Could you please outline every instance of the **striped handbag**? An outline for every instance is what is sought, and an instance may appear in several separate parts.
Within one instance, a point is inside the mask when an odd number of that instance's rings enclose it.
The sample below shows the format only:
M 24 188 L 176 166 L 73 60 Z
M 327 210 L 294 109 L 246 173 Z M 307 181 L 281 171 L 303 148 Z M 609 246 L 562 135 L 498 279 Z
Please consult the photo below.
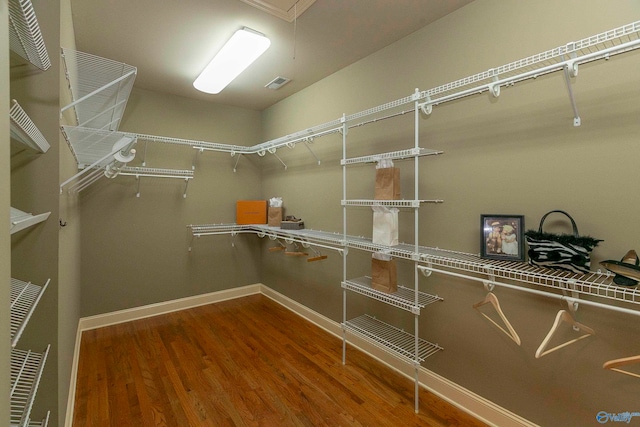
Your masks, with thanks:
M 592 238 L 588 236 L 579 236 L 577 226 L 573 218 L 567 213 L 561 210 L 554 210 L 545 214 L 541 219 L 538 230 L 529 230 L 525 232 L 525 238 L 529 248 L 528 252 L 529 260 L 529 264 L 542 267 L 565 270 L 579 274 L 584 274 L 589 273 L 590 265 L 590 256 L 591 252 L 602 240 Z M 570 220 L 572 227 L 572 234 L 558 234 L 542 232 L 544 221 L 550 213 L 559 213 L 563 214 Z

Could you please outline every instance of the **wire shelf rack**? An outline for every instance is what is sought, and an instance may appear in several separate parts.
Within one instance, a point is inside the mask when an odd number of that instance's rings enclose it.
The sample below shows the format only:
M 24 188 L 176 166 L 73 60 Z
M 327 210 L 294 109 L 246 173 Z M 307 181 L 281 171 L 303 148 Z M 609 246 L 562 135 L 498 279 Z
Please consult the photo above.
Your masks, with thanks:
M 11 426 L 25 427 L 30 425 L 30 414 L 48 354 L 50 346 L 47 347 L 43 353 L 39 353 L 15 349 L 11 350 L 11 357 L 10 422 Z
M 11 207 L 10 210 L 10 235 L 44 221 L 50 216 L 50 212 L 39 214 L 34 215 L 30 213 L 27 213 L 15 208 Z
M 83 169 L 91 164 L 100 167 L 104 167 L 113 162 L 114 158 L 114 146 L 124 138 L 135 140 L 135 134 L 81 127 L 69 126 L 63 125 L 62 132 L 76 160 L 79 169 Z
M 428 203 L 443 203 L 444 201 L 440 199 L 420 200 L 378 200 L 356 199 L 352 199 L 350 200 L 342 200 L 341 203 L 342 206 L 356 206 L 365 207 L 382 206 L 396 208 L 418 208 L 421 204 Z
M 420 309 L 424 308 L 433 303 L 443 301 L 443 298 L 425 293 L 420 291 L 417 292 L 417 303 L 416 300 L 416 294 L 415 290 L 399 285 L 397 292 L 389 293 L 379 291 L 371 287 L 371 277 L 366 276 L 345 281 L 342 286 L 349 290 L 379 301 L 383 302 L 398 308 L 415 313 L 419 313 Z
M 10 319 L 11 345 L 15 347 L 31 316 L 42 296 L 50 283 L 48 279 L 44 286 L 40 286 L 13 278 L 11 278 Z
M 45 153 L 51 147 L 44 136 L 16 100 L 12 100 L 10 110 L 10 133 L 12 138 L 20 142 L 26 146 L 40 153 Z
M 397 258 L 419 262 L 427 266 L 439 267 L 452 272 L 461 271 L 477 274 L 483 277 L 491 277 L 544 287 L 554 292 L 569 290 L 578 294 L 631 304 L 640 304 L 640 289 L 618 286 L 613 283 L 613 276 L 610 272 L 594 271 L 584 275 L 532 266 L 524 262 L 483 259 L 478 255 L 444 249 L 418 246 L 416 251 L 416 245 L 403 243 L 396 246 L 386 246 L 372 243 L 370 238 L 359 236 L 345 236 L 341 233 L 329 232 L 309 229 L 297 230 L 288 230 L 260 225 L 211 224 L 188 226 L 195 237 L 218 234 L 252 233 L 262 237 L 268 237 L 273 240 L 277 239 L 340 250 L 351 248 L 373 252 L 383 252 Z
M 348 331 L 366 339 L 371 342 L 379 348 L 402 358 L 411 363 L 415 362 L 422 363 L 429 357 L 444 349 L 436 344 L 431 343 L 418 337 L 418 351 L 416 355 L 415 348 L 416 339 L 414 335 L 381 321 L 370 315 L 363 315 L 343 323 L 343 327 Z
M 9 0 L 8 4 L 9 8 L 9 30 L 10 49 L 36 67 L 44 71 L 52 67 L 40 29 L 35 11 L 30 0 Z
M 494 90 L 494 94 L 499 94 L 497 88 L 540 76 L 546 74 L 568 68 L 574 76 L 577 72 L 577 65 L 588 62 L 609 57 L 613 55 L 630 51 L 640 47 L 640 20 L 636 22 L 557 47 L 507 64 L 424 91 L 420 95 L 420 99 L 426 99 L 428 105 L 436 105 L 488 90 Z
M 408 149 L 358 157 L 345 159 L 341 159 L 341 165 L 348 165 L 364 163 L 375 163 L 381 160 L 401 160 L 418 157 L 444 154 L 443 151 L 441 151 L 423 148 L 411 148 Z
M 63 48 L 62 55 L 67 81 L 73 102 L 62 108 L 61 113 L 70 108 L 74 109 L 78 126 L 104 130 L 114 131 L 118 130 L 137 72 L 136 67 L 130 65 L 82 52 Z
M 47 412 L 46 416 L 40 421 L 31 421 L 28 423 L 28 427 L 47 427 L 49 422 L 50 414 L 50 412 Z M 10 426 L 13 427 L 13 426 L 14 425 Z

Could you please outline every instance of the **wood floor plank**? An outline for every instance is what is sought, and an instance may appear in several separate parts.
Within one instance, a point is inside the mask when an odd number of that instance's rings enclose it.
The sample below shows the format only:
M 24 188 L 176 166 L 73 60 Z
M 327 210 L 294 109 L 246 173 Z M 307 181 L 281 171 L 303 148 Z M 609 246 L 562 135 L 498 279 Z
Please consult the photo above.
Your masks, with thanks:
M 260 294 L 84 332 L 82 337 L 76 389 L 74 427 L 95 426 L 165 426 L 169 427 L 236 426 L 431 426 L 439 427 L 458 426 L 479 427 L 483 424 L 425 390 L 420 391 L 420 414 L 414 412 L 414 382 L 348 345 L 347 364 L 342 366 L 342 341 Z

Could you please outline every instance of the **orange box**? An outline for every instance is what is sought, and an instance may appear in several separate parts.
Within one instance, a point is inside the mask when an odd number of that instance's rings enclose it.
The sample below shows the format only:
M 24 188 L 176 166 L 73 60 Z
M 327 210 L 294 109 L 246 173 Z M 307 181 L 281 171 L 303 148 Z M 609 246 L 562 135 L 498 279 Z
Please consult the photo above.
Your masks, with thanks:
M 236 224 L 240 225 L 255 224 L 267 224 L 267 200 L 239 200 L 236 204 Z

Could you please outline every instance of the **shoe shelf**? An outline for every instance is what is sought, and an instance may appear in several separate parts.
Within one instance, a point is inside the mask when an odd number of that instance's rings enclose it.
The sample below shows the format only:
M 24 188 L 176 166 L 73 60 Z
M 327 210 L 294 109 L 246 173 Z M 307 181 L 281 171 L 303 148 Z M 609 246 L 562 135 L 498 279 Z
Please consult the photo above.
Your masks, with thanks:
M 42 286 L 40 286 L 13 278 L 11 278 L 10 315 L 11 337 L 11 345 L 13 349 L 17 343 L 40 299 L 46 290 L 49 284 L 49 280 Z
M 10 397 L 11 401 L 10 408 L 10 425 L 13 426 L 25 427 L 31 425 L 30 416 L 32 407 L 48 354 L 51 346 L 47 346 L 43 353 L 39 353 L 15 349 L 11 349 L 11 378 Z
M 183 198 L 186 198 L 187 189 L 190 180 L 194 178 L 194 174 L 193 170 L 178 170 L 161 168 L 137 167 L 123 166 L 119 174 L 123 176 L 134 176 L 138 182 L 137 193 L 137 197 L 140 197 L 140 182 L 142 177 L 160 178 L 179 179 L 183 179 L 185 182 L 185 186 L 183 194 Z
M 27 213 L 15 208 L 11 207 L 10 210 L 10 234 L 13 234 L 17 232 L 27 228 L 44 221 L 50 216 L 50 212 L 39 214 L 34 215 L 30 213 Z
M 418 337 L 418 351 L 416 354 L 416 337 L 412 334 L 381 321 L 372 316 L 366 314 L 342 323 L 345 330 L 363 338 L 377 346 L 379 348 L 401 358 L 410 363 L 422 363 L 429 357 L 444 349 L 436 344 L 431 343 Z
M 31 0 L 8 0 L 9 12 L 9 33 L 10 49 L 36 67 L 44 71 L 48 70 L 51 64 Z
M 418 262 L 428 268 L 438 269 L 443 274 L 470 273 L 489 279 L 489 277 L 544 287 L 552 291 L 561 291 L 568 290 L 582 295 L 602 298 L 608 300 L 636 304 L 640 304 L 640 289 L 618 286 L 612 283 L 613 275 L 608 272 L 594 271 L 586 275 L 579 275 L 559 270 L 554 270 L 532 266 L 524 262 L 519 262 L 485 259 L 473 254 L 437 248 L 418 246 L 416 252 L 416 245 L 403 243 L 395 246 L 387 246 L 372 243 L 370 238 L 359 236 L 345 236 L 341 233 L 329 232 L 311 229 L 295 230 L 285 230 L 264 225 L 206 224 L 188 226 L 194 237 L 213 235 L 247 233 L 269 238 L 273 240 L 280 239 L 287 241 L 324 247 L 340 251 L 346 248 L 352 248 L 372 252 L 384 252 L 396 258 Z
M 13 139 L 19 141 L 27 147 L 39 153 L 45 153 L 50 147 L 50 145 L 37 127 L 18 103 L 16 100 L 12 100 L 10 110 L 10 134 Z
M 420 310 L 433 303 L 443 301 L 443 298 L 418 291 L 417 293 L 412 289 L 399 285 L 397 291 L 393 293 L 389 293 L 377 290 L 371 287 L 371 277 L 367 276 L 357 278 L 349 280 L 342 283 L 343 288 L 407 311 L 409 311 L 415 314 L 419 314 Z

